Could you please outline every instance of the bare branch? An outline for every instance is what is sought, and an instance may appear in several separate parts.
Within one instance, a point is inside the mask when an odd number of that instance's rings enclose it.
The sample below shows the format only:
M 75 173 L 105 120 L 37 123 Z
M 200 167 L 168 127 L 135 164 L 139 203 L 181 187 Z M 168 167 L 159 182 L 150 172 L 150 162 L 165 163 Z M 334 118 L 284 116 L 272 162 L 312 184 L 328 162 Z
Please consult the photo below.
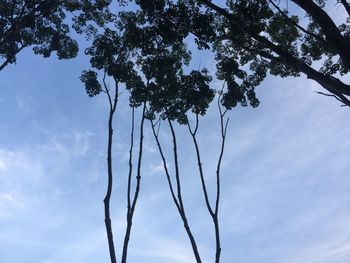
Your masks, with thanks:
M 161 118 L 159 118 L 158 122 L 159 120 L 157 131 L 157 135 L 158 137 L 159 133 L 161 125 Z
M 227 130 L 229 119 L 228 117 L 224 125 L 224 117 L 227 112 L 226 108 L 224 112 L 222 112 L 220 100 L 222 95 L 225 83 L 224 83 L 222 87 L 222 90 L 218 98 L 218 106 L 220 118 L 221 141 L 221 145 L 218 162 L 217 161 L 216 178 L 216 196 L 214 214 L 215 216 L 213 217 L 214 221 L 215 230 L 216 244 L 216 263 L 219 263 L 221 252 L 220 238 L 219 221 L 219 214 L 218 216 L 220 199 L 221 189 L 221 182 L 220 178 L 221 164 L 224 152 L 225 143 Z
M 127 224 L 126 233 L 124 239 L 122 256 L 121 263 L 126 263 L 128 246 L 130 238 L 133 217 L 137 202 L 140 190 L 141 180 L 141 169 L 143 150 L 144 129 L 145 113 L 146 106 L 144 102 L 140 126 L 139 148 L 139 153 L 137 167 L 136 186 L 134 195 L 130 209 L 128 209 Z M 130 193 L 128 188 L 128 198 L 130 198 Z M 131 176 L 130 175 L 129 180 L 130 181 L 131 180 Z M 133 109 L 134 111 L 134 106 Z M 129 183 L 128 186 L 129 188 Z
M 131 130 L 130 137 L 129 161 L 129 172 L 128 176 L 127 195 L 127 219 L 129 218 L 131 207 L 131 182 L 133 166 L 132 163 L 132 157 L 134 138 L 134 121 L 135 109 L 136 108 L 132 107 Z
M 183 211 L 184 211 L 184 207 L 182 197 L 181 183 L 180 176 L 179 165 L 178 158 L 177 143 L 175 131 L 172 124 L 171 120 L 168 118 L 167 118 L 169 126 L 171 131 L 173 142 L 173 154 L 175 169 L 175 175 L 177 187 L 177 194 L 180 206 L 182 210 Z
M 343 103 L 344 103 L 344 98 L 340 98 L 337 96 L 333 94 L 329 94 L 317 91 L 316 93 L 326 96 L 331 97 L 333 97 L 337 100 Z M 350 106 L 346 104 L 346 103 L 342 105 L 341 106 L 341 107 L 348 106 Z
M 20 51 L 26 47 L 26 45 L 25 47 L 24 45 L 20 47 L 16 52 L 16 54 L 9 58 L 5 58 L 7 59 L 0 65 L 0 71 L 1 71 L 10 63 L 13 58 L 15 58 L 15 57 Z
M 323 39 L 319 36 L 311 32 L 304 28 L 294 21 L 286 14 L 279 8 L 279 6 L 274 3 L 273 0 L 269 0 L 269 1 L 278 11 L 287 21 L 299 29 L 306 34 L 307 34 L 313 37 L 324 44 L 324 45 L 329 46 L 329 43 Z
M 116 263 L 116 256 L 113 238 L 113 234 L 110 215 L 110 201 L 112 192 L 113 182 L 112 156 L 113 136 L 113 119 L 118 99 L 117 95 L 118 93 L 118 83 L 116 83 L 116 88 L 115 92 L 116 96 L 115 98 L 114 105 L 111 104 L 111 98 L 108 89 L 106 90 L 111 107 L 110 107 L 108 123 L 108 135 L 107 158 L 107 167 L 108 173 L 107 190 L 106 195 L 104 199 L 105 221 L 107 236 L 111 261 L 112 263 Z M 105 87 L 106 89 L 105 80 L 104 82 Z
M 346 10 L 349 16 L 350 16 L 350 4 L 346 1 L 348 0 L 339 0 L 342 4 Z
M 193 252 L 195 256 L 197 263 L 202 263 L 199 253 L 195 239 L 189 226 L 185 210 L 183 204 L 181 193 L 181 188 L 179 174 L 177 155 L 177 151 L 176 138 L 174 130 L 170 120 L 168 119 L 170 127 L 172 131 L 173 141 L 173 146 L 174 156 L 176 171 L 176 177 L 178 199 L 175 194 L 175 193 L 167 166 L 166 161 L 159 139 L 158 135 L 155 129 L 155 125 L 151 119 L 151 123 L 152 131 L 157 143 L 158 149 L 160 153 L 163 162 L 163 166 L 165 171 L 169 187 L 173 200 L 176 206 L 182 220 L 184 224 L 184 227 L 188 236 L 189 237 Z
M 159 123 L 161 119 L 159 118 L 155 123 L 151 122 L 154 124 L 151 124 L 155 126 L 154 127 Z
M 209 212 L 212 217 L 214 216 L 214 213 L 210 204 L 208 193 L 205 181 L 201 158 L 199 147 L 196 136 L 196 134 L 198 127 L 198 113 L 196 116 L 196 127 L 194 132 L 192 132 L 189 123 L 188 125 L 189 129 L 195 148 L 197 160 L 197 164 L 198 166 L 201 183 L 202 189 L 204 194 L 205 200 L 206 205 Z
M 196 122 L 194 131 L 192 131 L 192 129 L 190 125 L 190 123 L 187 123 L 189 131 L 191 135 L 196 135 L 198 129 L 199 121 L 199 117 L 197 113 L 196 116 Z
M 163 163 L 163 167 L 165 172 L 168 184 L 173 200 L 180 214 L 182 211 L 180 207 L 174 191 L 170 175 L 167 165 L 166 159 L 160 142 L 158 135 L 155 129 L 155 127 L 156 123 L 155 123 L 151 120 L 150 119 L 152 131 L 157 144 L 158 149 Z
M 112 101 L 109 89 L 107 84 L 106 83 L 106 73 L 104 70 L 103 83 L 104 87 L 104 91 L 107 95 L 109 103 L 110 108 L 111 112 L 113 108 Z
M 217 164 L 216 175 L 216 185 L 217 183 L 216 193 L 215 208 L 214 215 L 213 219 L 214 219 L 215 232 L 216 240 L 216 263 L 219 263 L 221 252 L 220 238 L 219 223 L 218 216 L 220 199 L 221 189 L 221 182 L 220 177 L 221 165 L 224 152 L 225 143 L 228 124 L 229 122 L 229 118 L 227 118 L 225 124 L 224 123 L 224 115 L 226 112 L 222 113 L 221 106 L 218 102 L 220 117 L 221 139 L 221 145 L 219 157 Z M 220 97 L 220 95 L 218 100 L 219 102 Z

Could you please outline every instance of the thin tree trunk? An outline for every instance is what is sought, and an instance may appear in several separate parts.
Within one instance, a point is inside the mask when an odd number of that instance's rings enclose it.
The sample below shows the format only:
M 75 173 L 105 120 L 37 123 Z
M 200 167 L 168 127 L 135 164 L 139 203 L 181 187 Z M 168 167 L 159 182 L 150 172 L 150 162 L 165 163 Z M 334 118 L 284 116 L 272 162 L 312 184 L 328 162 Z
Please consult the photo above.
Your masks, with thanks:
M 224 116 L 226 111 L 222 112 L 220 104 L 221 94 L 218 98 L 218 104 L 220 116 L 220 120 L 221 136 L 222 139 L 220 151 L 216 172 L 216 195 L 214 212 L 209 200 L 208 193 L 205 181 L 200 152 L 198 142 L 196 136 L 198 129 L 199 124 L 198 113 L 196 116 L 196 124 L 193 132 L 189 124 L 188 125 L 189 131 L 192 137 L 196 152 L 197 161 L 202 188 L 204 194 L 206 206 L 211 217 L 214 225 L 215 237 L 216 250 L 215 255 L 215 263 L 220 263 L 221 250 L 220 231 L 218 214 L 219 210 L 220 194 L 220 173 L 221 163 L 224 151 L 224 149 L 228 119 L 224 125 Z
M 112 192 L 113 184 L 112 156 L 113 129 L 113 119 L 117 104 L 118 98 L 118 84 L 116 81 L 115 96 L 113 102 L 109 92 L 104 80 L 105 89 L 105 93 L 106 91 L 108 97 L 110 108 L 108 124 L 108 136 L 107 159 L 107 165 L 108 175 L 107 190 L 106 195 L 104 199 L 105 225 L 106 229 L 109 248 L 109 251 L 111 263 L 117 263 L 113 238 L 113 234 L 110 215 L 110 201 Z
M 130 238 L 133 217 L 139 195 L 141 179 L 141 169 L 143 149 L 144 128 L 145 112 L 145 105 L 144 103 L 142 114 L 141 122 L 140 127 L 139 150 L 136 181 L 136 187 L 133 199 L 131 206 L 130 205 L 131 196 L 130 192 L 131 182 L 131 176 L 132 172 L 129 171 L 128 186 L 128 202 L 127 223 L 127 227 L 124 239 L 122 257 L 121 263 L 126 263 L 128 246 Z M 134 118 L 134 110 L 133 108 L 132 127 L 131 146 L 133 143 Z M 131 164 L 132 156 L 132 145 L 130 151 L 130 157 L 129 166 Z M 131 165 L 130 169 L 133 167 Z
M 186 214 L 183 204 L 181 192 L 181 184 L 179 174 L 178 160 L 177 155 L 177 146 L 175 132 L 172 125 L 170 120 L 168 119 L 169 125 L 172 131 L 173 141 L 173 149 L 176 171 L 177 194 L 177 198 L 172 184 L 172 183 L 169 171 L 167 166 L 166 159 L 158 136 L 159 128 L 158 126 L 158 131 L 155 130 L 155 124 L 151 120 L 152 131 L 157 144 L 158 149 L 161 156 L 162 161 L 168 184 L 171 194 L 174 203 L 183 222 L 185 230 L 190 240 L 191 246 L 197 263 L 201 263 L 202 261 L 198 249 L 196 242 L 189 225 Z M 180 200 L 177 199 L 180 198 Z
M 181 214 L 184 224 L 184 226 L 189 237 L 193 250 L 196 259 L 198 263 L 202 261 L 201 260 L 195 240 L 193 235 L 190 229 L 186 215 L 184 205 L 183 206 L 182 194 L 180 176 L 177 147 L 177 143 L 175 131 L 172 124 L 171 119 L 167 118 L 168 122 L 171 132 L 173 140 L 173 152 L 175 167 L 175 175 L 177 186 L 177 190 L 178 198 L 182 213 Z
M 227 118 L 225 124 L 224 121 L 224 117 L 227 111 L 222 112 L 220 101 L 221 101 L 221 94 L 218 98 L 218 105 L 220 116 L 221 139 L 221 145 L 219 157 L 217 165 L 216 174 L 217 184 L 217 188 L 215 206 L 215 216 L 214 220 L 216 239 L 216 263 L 219 263 L 220 259 L 221 251 L 220 239 L 219 220 L 219 215 L 218 217 L 221 189 L 221 182 L 220 177 L 221 165 L 224 152 L 226 136 L 229 119 L 230 118 Z
M 189 124 L 188 125 L 189 130 L 192 137 L 196 152 L 197 162 L 202 188 L 202 190 L 204 194 L 206 206 L 214 224 L 215 234 L 215 242 L 216 246 L 215 259 L 215 263 L 219 263 L 220 261 L 221 248 L 220 243 L 219 225 L 217 213 L 214 212 L 212 208 L 209 200 L 208 193 L 205 181 L 201 158 L 200 153 L 199 146 L 197 140 L 196 135 L 198 128 L 199 122 L 198 117 L 198 113 L 196 116 L 196 124 L 195 128 L 193 132 L 192 131 Z M 219 189 L 217 186 L 217 190 Z

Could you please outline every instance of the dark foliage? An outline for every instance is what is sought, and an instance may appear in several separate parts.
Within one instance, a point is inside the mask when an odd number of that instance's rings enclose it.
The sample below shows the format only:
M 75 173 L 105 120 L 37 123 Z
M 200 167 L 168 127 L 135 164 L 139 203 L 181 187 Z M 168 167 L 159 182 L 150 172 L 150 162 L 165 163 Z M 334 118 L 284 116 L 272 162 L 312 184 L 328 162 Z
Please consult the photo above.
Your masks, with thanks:
M 255 94 L 255 89 L 269 74 L 281 77 L 293 76 L 297 77 L 302 73 L 311 79 L 316 81 L 334 97 L 349 107 L 350 86 L 341 80 L 341 76 L 349 73 L 350 61 L 350 30 L 349 19 L 338 27 L 325 10 L 325 1 L 303 1 L 295 0 L 289 1 L 290 5 L 294 4 L 298 13 L 292 14 L 282 5 L 284 1 L 270 0 L 249 0 L 227 1 L 225 5 L 220 6 L 208 0 L 181 0 L 177 1 L 163 0 L 137 0 L 143 18 L 152 29 L 147 29 L 155 33 L 159 39 L 181 45 L 189 35 L 193 35 L 199 49 L 211 49 L 215 52 L 218 70 L 217 77 L 226 81 L 228 86 L 228 91 L 223 97 L 223 104 L 230 109 L 238 104 L 245 106 L 249 104 L 255 107 L 259 104 Z M 347 1 L 333 1 L 343 7 L 350 14 L 350 7 Z M 300 22 L 300 13 L 305 13 L 308 20 L 307 26 Z
M 8 0 L 2 0 L 0 3 L 0 56 L 1 60 L 0 71 L 9 64 L 15 63 L 17 54 L 23 49 L 27 47 L 33 47 L 34 53 L 39 54 L 45 57 L 49 57 L 52 52 L 56 52 L 59 59 L 66 59 L 76 57 L 78 50 L 78 44 L 72 37 L 70 33 L 70 28 L 68 24 L 72 24 L 74 29 L 79 33 L 85 32 L 89 35 L 93 34 L 96 30 L 95 25 L 102 26 L 112 19 L 112 14 L 107 10 L 111 0 Z M 72 19 L 71 23 L 68 18 Z

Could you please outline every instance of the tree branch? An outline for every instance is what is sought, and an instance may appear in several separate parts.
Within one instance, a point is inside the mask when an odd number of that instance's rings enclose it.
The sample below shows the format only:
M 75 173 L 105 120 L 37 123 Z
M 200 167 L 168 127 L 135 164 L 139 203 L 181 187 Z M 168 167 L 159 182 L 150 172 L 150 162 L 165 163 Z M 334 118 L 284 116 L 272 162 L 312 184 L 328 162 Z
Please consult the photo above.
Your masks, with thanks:
M 132 160 L 133 157 L 132 157 L 134 138 L 134 122 L 135 108 L 133 105 L 132 110 L 131 129 L 130 140 L 129 159 L 129 172 L 128 176 L 127 195 L 127 219 L 128 221 L 131 209 L 131 183 L 133 167 Z
M 294 21 L 286 14 L 279 8 L 279 6 L 274 3 L 273 0 L 269 0 L 269 1 L 278 11 L 287 21 L 293 25 L 306 34 L 307 34 L 313 37 L 324 44 L 324 45 L 329 46 L 329 43 L 323 39 L 319 36 L 311 32 L 304 28 Z
M 350 16 L 350 4 L 346 1 L 348 0 L 340 0 L 340 1 L 346 10 L 349 16 Z
M 118 83 L 116 82 L 115 98 L 113 104 L 111 102 L 111 97 L 104 80 L 104 86 L 110 103 L 110 107 L 108 125 L 108 135 L 107 158 L 107 168 L 108 172 L 107 191 L 104 200 L 105 219 L 105 223 L 107 234 L 107 238 L 108 240 L 111 263 L 116 263 L 116 257 L 113 236 L 111 221 L 110 214 L 110 202 L 113 184 L 113 175 L 112 162 L 113 128 L 113 119 L 116 107 L 118 100 Z
M 311 15 L 314 20 L 318 23 L 322 30 L 325 35 L 327 41 L 337 50 L 345 65 L 350 70 L 350 50 L 349 48 L 350 44 L 350 40 L 346 39 L 340 32 L 338 28 L 329 15 L 312 0 L 291 0 L 295 3 L 309 14 Z
M 195 130 L 192 132 L 189 122 L 188 125 L 188 129 L 191 135 L 195 148 L 196 153 L 197 161 L 199 172 L 201 183 L 202 189 L 204 194 L 205 200 L 206 205 L 209 212 L 212 217 L 214 216 L 214 213 L 210 204 L 208 193 L 206 186 L 202 164 L 199 147 L 197 140 L 196 135 L 198 128 L 199 121 L 198 116 L 198 114 L 196 114 L 196 121 Z
M 325 75 L 317 71 L 299 59 L 295 57 L 287 51 L 271 42 L 270 40 L 263 36 L 255 33 L 247 27 L 236 18 L 231 15 L 228 11 L 218 6 L 207 0 L 196 0 L 199 2 L 216 11 L 231 21 L 232 25 L 237 27 L 251 37 L 267 48 L 274 52 L 279 56 L 283 63 L 292 67 L 293 67 L 307 75 L 307 77 L 314 80 L 326 89 L 339 97 L 343 97 L 344 103 L 350 106 L 350 103 L 348 103 L 346 98 L 344 95 L 350 96 L 350 86 L 345 84 L 338 79 L 330 76 Z M 347 49 L 350 55 L 350 49 Z M 322 9 L 320 10 L 325 13 Z
M 158 134 L 155 128 L 153 121 L 151 120 L 152 131 L 157 143 L 158 149 L 160 153 L 163 162 L 163 166 L 165 171 L 169 187 L 173 200 L 176 206 L 182 220 L 184 224 L 184 227 L 189 238 L 195 258 L 197 263 L 201 263 L 202 261 L 198 249 L 195 239 L 190 228 L 184 208 L 182 200 L 181 191 L 181 187 L 179 177 L 179 170 L 177 166 L 176 171 L 176 179 L 178 196 L 179 200 L 176 197 L 171 180 L 169 172 L 167 166 L 165 157 L 159 140 Z M 178 164 L 176 142 L 176 137 L 174 137 L 174 133 L 171 133 L 174 139 L 173 142 L 173 147 L 175 163 L 175 168 Z M 171 121 L 168 119 L 172 132 L 174 131 L 172 127 Z
M 173 153 L 175 169 L 175 175 L 177 187 L 177 194 L 180 206 L 182 210 L 183 211 L 184 211 L 184 207 L 182 197 L 181 183 L 180 176 L 179 165 L 178 160 L 177 143 L 175 131 L 172 124 L 171 120 L 168 117 L 167 119 L 168 123 L 170 128 L 173 141 Z
M 336 95 L 332 94 L 328 94 L 321 92 L 317 91 L 316 93 L 326 96 L 331 97 L 333 97 L 337 100 L 341 102 L 343 102 L 342 99 L 338 98 Z M 348 106 L 344 104 L 345 105 L 340 105 L 343 106 Z
M 180 214 L 182 211 L 178 201 L 175 194 L 172 183 L 169 171 L 167 165 L 165 156 L 159 139 L 158 133 L 155 128 L 156 125 L 158 121 L 160 125 L 160 121 L 159 119 L 155 124 L 152 119 L 151 122 L 151 126 L 154 137 L 156 141 L 159 152 L 160 153 L 163 164 L 163 166 L 166 176 L 169 188 L 174 202 Z
M 112 103 L 111 94 L 110 96 L 108 85 L 107 85 L 105 80 L 106 78 L 106 72 L 104 72 L 103 80 L 104 90 L 104 91 L 107 95 L 110 108 L 110 111 L 112 111 L 113 107 Z
M 128 209 L 127 224 L 126 234 L 125 234 L 123 246 L 122 258 L 121 262 L 126 263 L 127 259 L 127 253 L 130 237 L 132 225 L 132 221 L 137 202 L 140 190 L 141 176 L 141 167 L 143 151 L 144 126 L 145 114 L 146 104 L 144 103 L 141 120 L 140 127 L 139 149 L 138 163 L 137 166 L 136 187 L 132 203 L 130 209 Z M 128 198 L 130 198 L 130 192 L 128 192 Z M 129 178 L 131 181 L 130 177 Z
M 196 123 L 194 131 L 193 132 L 191 128 L 189 123 L 188 125 L 188 129 L 192 137 L 195 148 L 200 178 L 201 182 L 202 190 L 204 194 L 206 206 L 209 213 L 213 221 L 214 225 L 215 232 L 216 246 L 216 250 L 215 263 L 220 263 L 221 247 L 220 242 L 219 223 L 217 210 L 215 213 L 213 210 L 210 203 L 207 189 L 205 181 L 201 158 L 200 154 L 199 145 L 197 141 L 196 134 L 198 129 L 199 123 L 198 114 L 196 114 Z M 217 192 L 220 191 L 219 185 L 217 183 Z M 223 118 L 222 114 L 220 113 L 221 118 Z
M 12 57 L 6 58 L 6 59 L 0 66 L 0 71 L 1 71 L 10 63 L 12 59 L 14 59 L 17 54 L 23 49 L 27 46 L 23 45 L 16 51 L 16 52 Z

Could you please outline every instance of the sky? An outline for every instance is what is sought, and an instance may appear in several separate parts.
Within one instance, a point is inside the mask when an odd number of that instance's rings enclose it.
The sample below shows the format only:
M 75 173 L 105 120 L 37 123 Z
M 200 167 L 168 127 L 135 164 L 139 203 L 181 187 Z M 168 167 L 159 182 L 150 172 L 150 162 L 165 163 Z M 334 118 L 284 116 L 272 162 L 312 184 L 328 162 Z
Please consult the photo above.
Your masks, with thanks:
M 350 261 L 350 187 L 349 168 L 350 132 L 349 109 L 340 106 L 338 101 L 314 93 L 321 88 L 315 83 L 305 78 L 281 78 L 269 77 L 256 91 L 261 103 L 257 109 L 239 107 L 231 111 L 225 153 L 222 165 L 222 195 L 220 207 L 222 246 L 222 262 L 257 263 L 344 263 Z M 82 84 L 78 78 L 82 70 L 89 68 L 88 58 L 82 54 L 74 60 L 59 61 L 54 57 L 46 59 L 34 55 L 29 48 L 19 55 L 17 64 L 8 66 L 0 74 L 0 263 L 93 263 L 108 262 L 108 248 L 104 225 L 103 200 L 106 189 L 106 154 L 108 103 L 104 93 L 92 99 L 86 95 Z M 194 259 L 183 225 L 170 196 L 158 151 L 148 123 L 146 123 L 144 156 L 141 191 L 134 218 L 128 257 L 130 263 L 193 263 Z M 214 229 L 205 206 L 196 165 L 194 147 L 186 127 L 176 126 L 178 135 L 181 174 L 185 208 L 204 263 L 214 262 Z M 128 93 L 122 92 L 115 119 L 115 131 L 113 147 L 115 183 L 111 204 L 111 214 L 117 254 L 120 255 L 126 220 L 126 193 L 130 123 L 131 114 L 127 101 Z M 220 145 L 218 112 L 214 104 L 206 117 L 201 119 L 198 137 L 209 191 L 212 198 L 215 190 L 215 168 Z M 164 124 L 160 131 L 161 141 L 170 160 L 170 133 Z M 213 59 L 201 56 L 201 66 L 213 68 Z M 214 88 L 222 84 L 214 81 Z M 175 168 L 169 160 L 169 169 Z

